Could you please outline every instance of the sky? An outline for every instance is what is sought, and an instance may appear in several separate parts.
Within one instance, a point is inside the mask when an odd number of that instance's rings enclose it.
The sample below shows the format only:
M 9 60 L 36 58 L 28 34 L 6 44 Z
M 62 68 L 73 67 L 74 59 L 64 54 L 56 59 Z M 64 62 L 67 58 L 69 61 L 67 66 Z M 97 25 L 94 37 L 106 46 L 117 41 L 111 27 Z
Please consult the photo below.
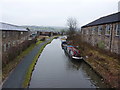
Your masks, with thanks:
M 29 25 L 46 26 L 67 26 L 67 19 L 72 17 L 77 19 L 78 23 L 78 27 L 80 27 L 103 16 L 118 12 L 118 3 L 120 0 L 0 0 L 0 22 L 4 22 L 13 24 L 18 25 Z

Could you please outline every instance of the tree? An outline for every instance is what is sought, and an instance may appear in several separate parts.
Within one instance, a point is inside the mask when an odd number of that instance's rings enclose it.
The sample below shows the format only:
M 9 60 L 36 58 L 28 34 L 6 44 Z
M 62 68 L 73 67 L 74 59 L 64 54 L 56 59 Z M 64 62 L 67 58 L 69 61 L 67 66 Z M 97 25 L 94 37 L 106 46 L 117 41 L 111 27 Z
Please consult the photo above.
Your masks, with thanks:
M 77 22 L 76 18 L 68 18 L 67 21 L 67 25 L 69 28 L 69 35 L 73 35 L 76 31 L 77 27 Z

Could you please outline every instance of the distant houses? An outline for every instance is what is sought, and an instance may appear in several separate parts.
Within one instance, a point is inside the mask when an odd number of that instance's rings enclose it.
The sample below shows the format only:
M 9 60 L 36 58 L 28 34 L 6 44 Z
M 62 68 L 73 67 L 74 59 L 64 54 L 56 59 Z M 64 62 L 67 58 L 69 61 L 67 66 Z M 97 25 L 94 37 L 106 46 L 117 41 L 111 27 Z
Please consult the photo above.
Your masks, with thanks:
M 81 32 L 83 40 L 84 41 L 91 44 L 91 45 L 100 47 L 101 48 L 108 50 L 114 53 L 120 54 L 120 12 L 117 12 L 119 13 L 115 13 L 104 17 L 102 17 L 86 25 L 81 27 Z
M 52 36 L 60 34 L 58 32 L 48 31 L 37 31 L 37 34 L 41 36 L 50 36 L 48 37 Z

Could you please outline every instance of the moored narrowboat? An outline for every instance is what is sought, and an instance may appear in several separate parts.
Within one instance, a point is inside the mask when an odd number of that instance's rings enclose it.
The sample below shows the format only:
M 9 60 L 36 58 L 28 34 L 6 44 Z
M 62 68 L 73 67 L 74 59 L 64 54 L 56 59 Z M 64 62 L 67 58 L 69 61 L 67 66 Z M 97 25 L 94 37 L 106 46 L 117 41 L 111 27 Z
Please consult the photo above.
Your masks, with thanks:
M 61 47 L 62 45 L 62 49 L 67 46 L 67 44 L 66 40 L 62 40 Z
M 68 46 L 63 47 L 66 53 L 73 59 L 78 60 L 83 59 L 80 53 L 80 51 L 71 45 L 66 45 Z

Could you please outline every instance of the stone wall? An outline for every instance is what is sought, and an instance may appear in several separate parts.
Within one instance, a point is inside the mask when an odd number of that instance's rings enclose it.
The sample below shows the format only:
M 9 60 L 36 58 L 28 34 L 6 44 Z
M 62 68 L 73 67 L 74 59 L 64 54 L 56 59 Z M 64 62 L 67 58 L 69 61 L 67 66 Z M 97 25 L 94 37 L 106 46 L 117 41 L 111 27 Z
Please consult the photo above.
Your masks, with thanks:
M 2 45 L 3 53 L 6 52 L 7 52 L 7 51 L 10 47 L 18 45 L 28 39 L 28 32 L 12 31 L 2 31 Z
M 108 50 L 115 53 L 120 54 L 120 50 L 119 52 L 120 49 L 119 46 L 120 46 L 119 42 L 120 44 L 120 35 L 117 35 L 117 31 L 118 27 L 117 29 L 118 25 L 117 27 L 118 24 L 120 25 L 120 21 L 119 23 L 117 23 L 119 22 L 115 23 L 100 25 L 87 27 L 82 28 L 81 30 L 83 41 L 87 42 L 94 46 L 97 46 L 103 49 Z M 120 30 L 119 31 L 120 33 Z
M 19 55 L 20 55 L 21 52 L 28 48 L 31 44 L 36 43 L 36 38 L 34 38 L 31 40 L 29 40 L 29 35 L 30 37 L 29 32 L 24 31 L 26 32 L 20 31 L 22 32 L 18 31 L 2 31 L 2 46 L 1 44 L 2 50 L 2 66 L 4 67 L 8 63 L 13 60 Z

